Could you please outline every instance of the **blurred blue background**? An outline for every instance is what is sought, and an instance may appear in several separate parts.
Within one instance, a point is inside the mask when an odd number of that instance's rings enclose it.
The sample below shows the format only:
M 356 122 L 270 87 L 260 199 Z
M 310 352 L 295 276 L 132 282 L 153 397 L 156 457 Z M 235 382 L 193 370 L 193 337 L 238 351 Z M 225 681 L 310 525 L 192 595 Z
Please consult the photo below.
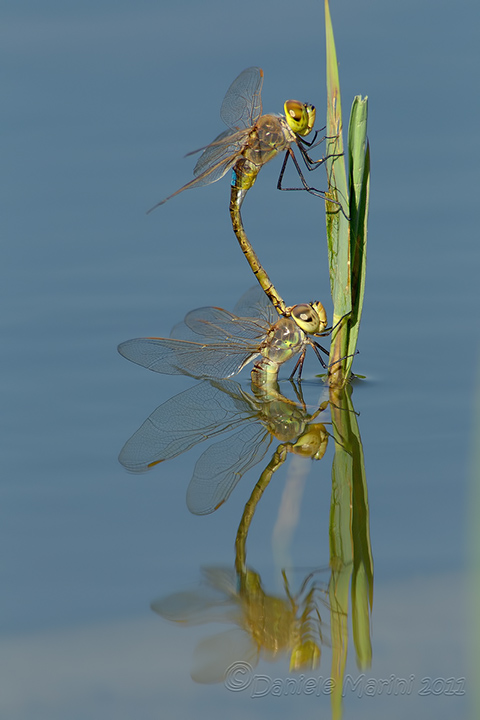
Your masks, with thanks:
M 230 82 L 247 66 L 264 68 L 263 109 L 279 113 L 288 97 L 315 103 L 321 127 L 325 109 L 325 61 L 323 3 L 307 0 L 300 9 L 285 1 L 203 2 L 15 2 L 2 2 L 0 48 L 3 57 L 1 326 L 3 475 L 0 485 L 2 547 L 0 619 L 2 665 L 0 715 L 16 720 L 153 717 L 207 717 L 262 717 L 328 713 L 329 698 L 252 699 L 219 687 L 195 686 L 189 678 L 191 653 L 204 628 L 189 634 L 160 620 L 148 608 L 154 598 L 196 583 L 200 564 L 232 564 L 234 534 L 257 473 L 245 477 L 228 503 L 208 519 L 189 515 L 184 497 L 196 455 L 192 452 L 141 477 L 129 476 L 116 460 L 121 446 L 158 404 L 193 383 L 187 378 L 165 378 L 126 363 L 115 351 L 119 341 L 142 335 L 164 335 L 192 308 L 213 304 L 231 309 L 253 280 L 232 233 L 228 211 L 228 180 L 181 195 L 147 217 L 144 211 L 191 179 L 193 160 L 184 154 L 211 141 L 223 129 L 218 110 Z M 478 4 L 436 1 L 391 3 L 340 1 L 330 4 L 338 53 L 345 125 L 354 94 L 368 95 L 372 171 L 367 286 L 356 370 L 368 379 L 353 391 L 366 457 L 375 575 L 372 678 L 414 674 L 417 678 L 467 676 L 466 515 L 473 389 L 479 347 L 478 138 Z M 322 299 L 331 318 L 323 202 L 303 193 L 278 194 L 279 159 L 263 169 L 242 210 L 247 233 L 279 290 L 289 303 Z M 314 466 L 304 492 L 301 522 L 291 549 L 298 565 L 328 564 L 329 458 Z M 345 698 L 346 717 L 465 717 L 467 697 L 420 697 L 415 693 L 408 697 Z M 270 488 L 251 532 L 251 564 L 270 575 L 272 559 L 271 536 L 283 488 L 281 476 Z M 323 391 L 312 379 L 318 368 L 311 358 L 306 365 L 309 392 L 317 399 Z M 286 671 L 265 664 L 263 671 L 275 675 Z

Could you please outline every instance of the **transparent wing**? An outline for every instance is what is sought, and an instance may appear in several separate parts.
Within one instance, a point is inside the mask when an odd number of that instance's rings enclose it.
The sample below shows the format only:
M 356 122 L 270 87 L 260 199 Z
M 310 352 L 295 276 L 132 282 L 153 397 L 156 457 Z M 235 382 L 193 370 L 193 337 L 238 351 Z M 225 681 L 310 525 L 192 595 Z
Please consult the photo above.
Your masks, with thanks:
M 205 684 L 219 683 L 225 680 L 225 674 L 228 669 L 236 664 L 246 664 L 253 667 L 257 665 L 260 653 L 258 648 L 250 635 L 244 630 L 240 628 L 232 628 L 208 637 L 199 642 L 194 652 L 191 676 L 195 682 Z
M 183 591 L 160 597 L 151 603 L 152 610 L 167 620 L 174 622 L 180 622 L 189 626 L 202 624 L 206 622 L 242 622 L 242 617 L 237 588 L 237 575 L 231 567 L 215 566 L 202 567 L 202 581 L 192 590 Z
M 207 307 L 194 310 L 188 313 L 184 320 L 184 325 L 193 332 L 192 339 L 196 339 L 200 336 L 208 341 L 223 341 L 234 344 L 238 343 L 243 344 L 247 340 L 252 342 L 258 348 L 264 340 L 269 328 L 268 324 L 258 317 L 242 317 L 217 307 Z
M 176 457 L 204 440 L 234 429 L 258 413 L 255 402 L 236 382 L 225 381 L 214 384 L 206 380 L 171 398 L 157 408 L 125 444 L 120 453 L 119 458 L 120 463 L 131 472 L 144 472 L 160 462 Z
M 245 70 L 234 80 L 226 94 L 221 107 L 220 117 L 230 129 L 222 133 L 210 144 L 205 148 L 194 169 L 194 179 L 152 207 L 147 213 L 152 211 L 185 190 L 210 184 L 222 178 L 235 163 L 248 140 L 249 132 L 260 116 L 262 108 L 261 99 L 261 90 L 263 82 L 263 71 L 255 66 Z
M 212 567 L 207 569 L 208 576 L 194 589 L 174 593 L 170 595 L 161 597 L 152 602 L 151 607 L 157 614 L 170 621 L 185 624 L 189 626 L 202 624 L 208 622 L 218 622 L 241 623 L 241 612 L 238 606 L 238 598 L 236 588 L 236 576 L 231 568 Z
M 242 150 L 245 143 L 248 139 L 248 132 L 244 131 L 238 132 L 227 130 L 219 135 L 214 142 L 205 148 L 194 169 L 194 179 L 189 182 L 148 210 L 149 213 L 169 200 L 185 190 L 201 187 L 215 182 L 222 178 L 233 166 L 237 160 Z M 195 154 L 199 150 L 187 154 Z
M 234 345 L 228 342 L 221 342 L 208 344 L 183 340 L 164 338 L 138 338 L 123 342 L 118 347 L 118 352 L 127 359 L 152 371 L 169 375 L 183 374 L 198 378 L 222 379 L 234 376 L 242 370 L 244 366 L 258 355 L 258 348 L 247 342 L 238 342 Z
M 257 356 L 268 329 L 268 324 L 260 318 L 240 318 L 234 314 L 217 307 L 205 307 L 189 312 L 184 321 L 174 326 L 170 338 L 138 338 L 121 343 L 117 348 L 120 354 L 133 362 L 153 371 L 166 374 L 186 374 L 195 377 L 219 379 L 230 377 L 238 373 L 249 362 Z
M 152 610 L 165 619 L 174 622 L 179 622 L 188 626 L 201 624 L 216 621 L 218 613 L 217 605 L 224 602 L 222 599 L 218 602 L 201 589 L 200 590 L 184 591 L 178 592 L 155 600 L 151 605 Z
M 172 329 L 171 337 L 185 340 L 198 341 L 199 334 L 207 342 L 229 338 L 249 339 L 259 345 L 263 342 L 272 323 L 279 321 L 279 316 L 273 305 L 258 284 L 246 292 L 237 303 L 233 313 L 217 307 L 207 307 L 196 309 L 188 313 L 184 320 Z
M 235 306 L 233 311 L 235 315 L 242 317 L 248 317 L 259 318 L 267 327 L 278 321 L 279 316 L 273 305 L 261 287 L 257 284 L 244 293 Z
M 265 455 L 272 440 L 270 434 L 260 422 L 249 422 L 246 426 L 227 438 L 212 445 L 204 452 L 196 463 L 192 479 L 187 490 L 187 505 L 192 514 L 203 515 L 213 512 L 226 501 L 243 475 L 262 460 Z
M 239 154 L 237 154 L 226 156 L 226 159 L 205 169 L 201 174 L 161 201 L 148 210 L 147 214 L 151 212 L 185 190 L 203 186 L 213 183 L 222 178 L 235 163 Z
M 255 67 L 250 67 L 243 71 L 231 84 L 223 100 L 220 113 L 221 118 L 226 125 L 233 129 L 242 129 L 250 128 L 256 123 L 262 112 L 261 91 L 263 83 L 263 72 L 261 68 Z
M 195 166 L 193 172 L 195 177 L 203 181 L 196 184 L 209 184 L 221 178 L 236 161 L 243 150 L 248 140 L 250 134 L 250 130 L 235 131 L 227 130 L 222 133 L 210 144 L 204 149 Z
M 238 595 L 238 587 L 237 574 L 231 567 L 223 566 L 212 566 L 202 566 L 201 571 L 202 577 L 206 585 L 219 593 L 223 593 L 226 597 L 233 597 Z

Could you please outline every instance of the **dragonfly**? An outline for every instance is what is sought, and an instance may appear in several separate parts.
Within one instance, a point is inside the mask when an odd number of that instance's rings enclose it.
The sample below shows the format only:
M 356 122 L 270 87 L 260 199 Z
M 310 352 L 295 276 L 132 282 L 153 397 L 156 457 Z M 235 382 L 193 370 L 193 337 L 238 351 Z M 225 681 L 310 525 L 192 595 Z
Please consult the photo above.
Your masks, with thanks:
M 185 190 L 210 184 L 222 178 L 229 170 L 233 169 L 234 174 L 244 174 L 244 161 L 249 162 L 248 171 L 251 188 L 261 167 L 278 154 L 285 150 L 286 154 L 278 184 L 279 189 L 287 189 L 280 186 L 289 156 L 293 160 L 303 184 L 304 189 L 314 194 L 321 194 L 324 198 L 324 193 L 308 186 L 304 178 L 297 160 L 291 148 L 292 143 L 296 143 L 308 169 L 314 169 L 325 162 L 325 157 L 315 161 L 308 155 L 307 148 L 313 147 L 317 135 L 311 143 L 302 139 L 312 132 L 315 121 L 316 111 L 313 105 L 293 100 L 287 100 L 284 104 L 285 115 L 273 114 L 262 114 L 261 92 L 264 76 L 263 70 L 258 67 L 248 67 L 231 84 L 223 100 L 220 112 L 221 119 L 229 128 L 216 137 L 214 141 L 204 148 L 188 153 L 189 156 L 203 151 L 194 168 L 194 178 L 175 192 L 152 207 L 148 212 L 152 211 Z M 252 166 L 257 169 L 254 176 Z
M 194 169 L 194 179 L 153 207 L 150 212 L 185 190 L 210 184 L 221 178 L 232 169 L 230 212 L 234 231 L 241 248 L 256 278 L 280 315 L 288 316 L 287 307 L 259 260 L 244 230 L 240 212 L 240 208 L 247 192 L 252 187 L 261 168 L 279 153 L 286 152 L 277 185 L 280 190 L 304 189 L 317 196 L 325 197 L 325 193 L 309 186 L 306 181 L 291 146 L 296 144 L 308 170 L 312 170 L 325 162 L 325 158 L 313 160 L 306 149 L 315 147 L 316 133 L 312 142 L 303 139 L 312 132 L 316 113 L 314 105 L 288 99 L 284 105 L 284 115 L 274 114 L 262 114 L 261 92 L 264 75 L 260 67 L 250 67 L 245 70 L 233 81 L 224 98 L 220 113 L 222 119 L 229 129 L 223 132 L 209 145 L 205 147 Z M 302 183 L 302 188 L 282 188 L 282 180 L 289 157 L 293 161 Z
M 283 463 L 289 453 L 316 460 L 321 459 L 326 452 L 329 436 L 325 423 L 316 422 L 316 418 L 327 409 L 328 401 L 324 401 L 312 412 L 308 411 L 301 395 L 296 402 L 286 397 L 274 386 L 260 388 L 252 383 L 252 392 L 247 392 L 237 382 L 230 380 L 204 380 L 160 404 L 125 444 L 119 455 L 119 461 L 129 472 L 140 473 L 145 472 L 161 463 L 179 456 L 202 442 L 228 434 L 225 438 L 214 442 L 197 460 L 187 492 L 187 507 L 193 514 L 204 515 L 212 513 L 225 503 L 245 473 L 263 460 L 274 439 L 280 444 L 265 471 L 270 478 Z
M 193 681 L 204 684 L 222 683 L 232 689 L 239 688 L 235 674 L 235 668 L 241 668 L 244 663 L 255 667 L 261 659 L 273 662 L 290 654 L 290 670 L 314 670 L 320 663 L 323 645 L 329 645 L 327 624 L 321 616 L 330 610 L 326 580 L 318 579 L 317 572 L 309 573 L 296 594 L 292 594 L 285 570 L 282 572 L 284 592 L 275 594 L 267 591 L 259 573 L 247 567 L 239 581 L 238 574 L 228 567 L 211 566 L 202 568 L 202 582 L 190 589 L 158 598 L 151 605 L 152 610 L 165 620 L 189 627 L 209 623 L 220 623 L 231 627 L 201 639 L 194 650 L 191 674 Z
M 306 349 L 312 347 L 323 368 L 328 368 L 320 353 L 328 355 L 328 351 L 315 339 L 329 334 L 333 328 L 327 328 L 327 317 L 323 305 L 319 302 L 300 304 L 287 308 L 289 315 L 279 317 L 273 305 L 257 286 L 243 294 L 232 313 L 219 307 L 204 307 L 189 312 L 183 321 L 174 327 L 169 338 L 157 337 L 138 338 L 122 342 L 118 347 L 118 352 L 127 359 L 152 371 L 172 375 L 183 374 L 198 378 L 223 379 L 233 377 L 251 362 L 255 361 L 251 373 L 252 381 L 259 386 L 275 383 L 281 366 L 295 356 L 299 356 L 291 377 L 297 373 L 301 378 Z

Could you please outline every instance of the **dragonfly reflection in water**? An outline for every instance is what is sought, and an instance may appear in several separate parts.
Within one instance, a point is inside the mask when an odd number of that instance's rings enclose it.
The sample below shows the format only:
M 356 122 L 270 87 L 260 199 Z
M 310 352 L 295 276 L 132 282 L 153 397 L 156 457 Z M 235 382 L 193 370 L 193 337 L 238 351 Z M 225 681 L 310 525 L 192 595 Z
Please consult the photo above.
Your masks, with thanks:
M 322 646 L 326 644 L 325 629 L 321 613 L 322 605 L 328 609 L 327 586 L 319 581 L 318 571 L 310 573 L 304 580 L 298 593 L 292 596 L 285 572 L 284 577 L 285 597 L 270 594 L 264 590 L 260 576 L 248 568 L 239 584 L 237 573 L 227 568 L 210 567 L 202 569 L 203 582 L 200 587 L 190 591 L 179 592 L 152 602 L 151 608 L 164 619 L 190 626 L 212 622 L 231 624 L 237 626 L 201 640 L 194 652 L 192 678 L 198 683 L 215 683 L 225 681 L 228 668 L 233 665 L 237 668 L 243 661 L 255 667 L 261 657 L 269 661 L 277 660 L 290 653 L 290 670 L 313 669 L 319 665 Z
M 217 307 L 206 307 L 189 312 L 183 321 L 173 328 L 170 338 L 139 338 L 122 342 L 118 348 L 120 354 L 131 361 L 156 372 L 167 374 L 184 374 L 199 378 L 225 379 L 238 374 L 247 364 L 256 359 L 252 372 L 252 380 L 259 385 L 267 385 L 276 381 L 280 366 L 294 357 L 300 355 L 292 375 L 298 370 L 300 377 L 307 346 L 311 346 L 325 369 L 326 365 L 319 352 L 329 353 L 314 338 L 329 334 L 331 329 L 327 327 L 326 313 L 321 303 L 302 304 L 287 308 L 292 316 L 279 318 L 273 306 L 259 288 L 253 288 L 243 295 L 232 313 Z
M 158 407 L 126 443 L 119 456 L 120 463 L 131 472 L 143 472 L 164 461 L 174 458 L 207 439 L 211 439 L 228 432 L 228 437 L 209 446 L 197 461 L 187 492 L 187 506 L 192 513 L 200 515 L 211 513 L 226 501 L 243 475 L 263 460 L 274 438 L 280 442 L 274 455 L 282 454 L 281 462 L 277 462 L 274 471 L 283 463 L 288 452 L 312 459 L 320 459 L 325 453 L 329 435 L 324 423 L 313 422 L 329 403 L 325 402 L 312 413 L 308 412 L 303 402 L 295 402 L 282 395 L 277 388 L 259 388 L 252 383 L 252 393 L 247 393 L 234 381 L 210 381 L 206 380 L 170 399 Z

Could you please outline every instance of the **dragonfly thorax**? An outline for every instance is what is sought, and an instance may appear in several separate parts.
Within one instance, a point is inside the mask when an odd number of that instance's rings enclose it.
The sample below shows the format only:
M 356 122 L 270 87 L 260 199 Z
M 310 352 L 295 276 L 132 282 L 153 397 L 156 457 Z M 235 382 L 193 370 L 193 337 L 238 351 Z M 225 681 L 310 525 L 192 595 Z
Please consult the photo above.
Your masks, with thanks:
M 281 364 L 285 362 L 303 349 L 305 345 L 305 336 L 303 332 L 292 318 L 282 317 L 268 331 L 261 353 L 262 357 L 275 364 Z
M 268 425 L 269 430 L 281 443 L 290 442 L 296 442 L 299 437 L 304 433 L 306 425 L 306 416 L 305 411 L 293 403 L 288 403 L 283 400 L 267 400 L 262 408 L 262 422 Z M 271 397 L 271 393 L 266 392 L 265 397 L 267 398 Z
M 261 167 L 279 153 L 288 149 L 295 138 L 290 127 L 281 115 L 267 114 L 261 116 L 249 136 L 248 140 L 241 155 L 259 168 Z

